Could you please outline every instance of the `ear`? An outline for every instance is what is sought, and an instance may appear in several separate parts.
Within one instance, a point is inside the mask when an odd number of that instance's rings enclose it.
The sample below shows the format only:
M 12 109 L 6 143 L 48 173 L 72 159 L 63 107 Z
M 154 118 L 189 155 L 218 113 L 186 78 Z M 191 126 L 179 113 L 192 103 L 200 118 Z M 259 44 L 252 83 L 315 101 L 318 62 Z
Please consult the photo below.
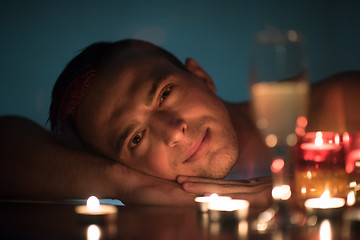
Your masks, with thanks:
M 190 72 L 196 76 L 203 81 L 210 90 L 215 94 L 216 94 L 216 87 L 212 79 L 202 68 L 195 60 L 191 58 L 187 58 L 185 64 L 185 66 L 188 70 Z

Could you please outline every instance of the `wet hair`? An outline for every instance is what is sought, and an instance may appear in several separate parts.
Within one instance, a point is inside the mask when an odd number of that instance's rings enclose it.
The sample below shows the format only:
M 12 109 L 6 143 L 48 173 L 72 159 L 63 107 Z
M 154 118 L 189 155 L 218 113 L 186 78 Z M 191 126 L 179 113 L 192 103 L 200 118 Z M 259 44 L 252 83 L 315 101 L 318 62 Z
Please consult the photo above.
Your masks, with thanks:
M 133 39 L 126 39 L 115 42 L 96 42 L 87 47 L 71 60 L 59 76 L 54 86 L 52 93 L 52 99 L 49 114 L 49 119 L 51 126 L 51 130 L 56 133 L 61 135 L 65 128 L 72 128 L 72 130 L 76 132 L 74 121 L 74 117 L 81 102 L 92 82 L 96 80 L 96 73 L 100 71 L 105 67 L 120 53 L 125 50 L 132 49 L 147 52 L 155 56 L 163 57 L 175 65 L 184 70 L 186 70 L 185 66 L 172 54 L 164 49 L 153 44 L 145 41 Z

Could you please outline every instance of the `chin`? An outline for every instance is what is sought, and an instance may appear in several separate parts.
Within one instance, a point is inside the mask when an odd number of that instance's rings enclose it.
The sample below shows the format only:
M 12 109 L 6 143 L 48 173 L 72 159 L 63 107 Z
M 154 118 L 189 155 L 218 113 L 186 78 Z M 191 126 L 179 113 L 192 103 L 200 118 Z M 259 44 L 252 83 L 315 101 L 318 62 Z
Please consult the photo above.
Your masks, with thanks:
M 238 158 L 238 153 L 239 152 L 235 151 L 231 154 L 226 154 L 226 156 L 220 156 L 215 159 L 209 163 L 209 166 L 216 166 L 209 169 L 208 178 L 218 178 L 216 179 L 224 178 L 228 175 L 235 164 Z
M 230 172 L 236 162 L 236 158 L 232 158 L 230 159 L 225 157 L 217 161 L 212 161 L 208 164 L 206 165 L 211 166 L 215 166 L 213 167 L 203 168 L 198 171 L 194 176 L 206 178 L 221 179 L 225 178 Z
M 216 173 L 211 173 L 207 176 L 206 177 L 206 178 L 219 179 L 224 179 L 228 174 L 228 172 L 214 172 Z
M 232 166 L 230 167 L 228 167 L 224 169 L 216 169 L 216 171 L 212 171 L 207 178 L 222 179 L 224 178 L 230 173 Z

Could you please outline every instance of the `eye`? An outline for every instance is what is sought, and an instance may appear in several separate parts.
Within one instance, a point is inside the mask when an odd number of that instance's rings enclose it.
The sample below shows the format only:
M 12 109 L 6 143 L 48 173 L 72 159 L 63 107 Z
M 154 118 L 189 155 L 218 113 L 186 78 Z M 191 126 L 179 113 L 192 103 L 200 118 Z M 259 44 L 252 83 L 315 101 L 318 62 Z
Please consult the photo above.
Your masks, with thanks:
M 141 142 L 143 139 L 143 134 L 144 136 L 143 132 L 139 133 L 138 133 L 133 136 L 130 141 L 130 148 L 134 148 L 138 146 Z
M 159 104 L 161 107 L 162 102 L 170 95 L 172 88 L 171 84 L 170 86 L 166 86 L 162 92 L 161 92 Z

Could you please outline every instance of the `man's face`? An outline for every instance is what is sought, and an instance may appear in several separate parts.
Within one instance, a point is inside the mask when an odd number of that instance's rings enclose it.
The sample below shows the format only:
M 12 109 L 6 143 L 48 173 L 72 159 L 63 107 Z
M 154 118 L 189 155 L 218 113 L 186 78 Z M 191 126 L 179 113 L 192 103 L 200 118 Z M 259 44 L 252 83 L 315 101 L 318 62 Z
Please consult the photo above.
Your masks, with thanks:
M 237 139 L 226 108 L 221 100 L 216 95 L 210 78 L 204 77 L 206 73 L 194 62 L 197 66 L 186 66 L 190 71 L 184 71 L 164 58 L 156 57 L 142 53 L 128 51 L 121 54 L 115 62 L 99 75 L 87 92 L 79 108 L 77 116 L 77 124 L 79 133 L 86 142 L 104 155 L 119 161 L 132 168 L 154 176 L 172 180 L 180 175 L 219 178 L 225 177 L 237 159 L 238 155 Z

